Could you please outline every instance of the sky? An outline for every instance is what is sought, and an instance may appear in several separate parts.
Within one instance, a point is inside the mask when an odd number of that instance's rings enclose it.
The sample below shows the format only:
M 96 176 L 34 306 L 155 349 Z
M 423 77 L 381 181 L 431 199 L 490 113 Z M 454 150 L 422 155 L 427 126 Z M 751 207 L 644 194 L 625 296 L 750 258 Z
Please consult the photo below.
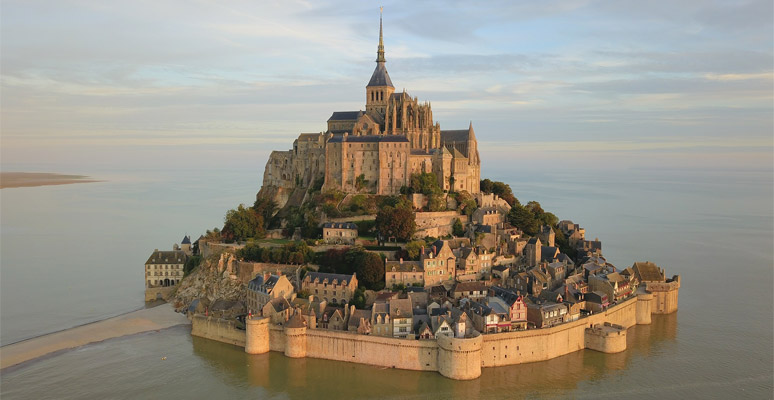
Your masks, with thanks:
M 365 86 L 375 66 L 380 5 L 384 6 L 384 36 L 387 67 L 395 87 L 430 103 L 442 129 L 461 129 L 473 122 L 483 160 L 516 166 L 553 165 L 563 168 L 669 168 L 772 169 L 774 144 L 774 12 L 771 1 L 733 1 L 549 0 L 537 1 L 252 1 L 164 0 L 122 2 L 74 0 L 3 0 L 0 6 L 0 162 L 4 170 L 37 169 L 72 172 L 77 167 L 220 164 L 262 168 L 271 149 L 288 150 L 298 133 L 323 131 L 330 112 L 365 109 Z

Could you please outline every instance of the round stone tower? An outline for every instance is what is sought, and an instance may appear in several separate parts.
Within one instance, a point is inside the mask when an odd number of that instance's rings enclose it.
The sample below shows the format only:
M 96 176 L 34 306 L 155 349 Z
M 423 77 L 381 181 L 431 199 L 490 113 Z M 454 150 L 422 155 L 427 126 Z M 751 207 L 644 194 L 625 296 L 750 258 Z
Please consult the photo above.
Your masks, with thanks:
M 644 287 L 640 287 L 637 293 L 636 316 L 636 323 L 639 325 L 644 325 L 651 324 L 652 305 L 654 296 L 650 293 L 646 291 Z
M 307 328 L 300 314 L 296 313 L 291 318 L 285 326 L 284 330 L 286 342 L 285 345 L 285 356 L 293 358 L 301 358 L 306 357 L 306 332 Z
M 270 350 L 269 337 L 269 331 L 268 327 L 269 323 L 269 318 L 254 317 L 246 319 L 246 331 L 245 352 L 249 354 L 262 354 L 267 352 Z
M 481 351 L 483 339 L 481 335 L 471 338 L 457 338 L 441 335 L 437 338 L 438 348 L 438 369 L 440 374 L 448 378 L 460 380 L 469 380 L 478 378 L 481 374 Z

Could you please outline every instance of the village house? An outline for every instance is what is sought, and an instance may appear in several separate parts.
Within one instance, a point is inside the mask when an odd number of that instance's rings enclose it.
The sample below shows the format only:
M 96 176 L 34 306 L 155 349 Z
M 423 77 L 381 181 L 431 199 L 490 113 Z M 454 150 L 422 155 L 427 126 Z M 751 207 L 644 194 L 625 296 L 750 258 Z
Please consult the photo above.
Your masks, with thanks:
M 597 291 L 605 293 L 610 301 L 617 302 L 622 299 L 629 296 L 633 293 L 633 288 L 629 281 L 618 273 L 616 272 L 610 272 L 612 273 L 589 275 L 588 280 L 589 285 L 592 291 Z
M 472 219 L 473 222 L 478 225 L 496 227 L 500 223 L 504 222 L 505 218 L 503 214 L 500 213 L 496 207 L 480 207 L 473 212 Z
M 542 243 L 539 238 L 535 237 L 531 237 L 527 242 L 524 248 L 524 252 L 525 260 L 528 266 L 533 267 L 537 266 L 541 261 L 541 257 Z
M 379 302 L 373 304 L 371 311 L 371 333 L 376 336 L 392 337 L 392 329 L 390 313 L 390 304 L 386 302 Z
M 345 304 L 349 303 L 358 285 L 356 274 L 349 275 L 314 272 L 306 272 L 301 284 L 301 289 L 310 295 L 319 296 L 327 302 L 334 305 L 339 304 Z
M 390 319 L 392 323 L 392 336 L 398 338 L 406 338 L 413 335 L 412 322 L 413 324 L 413 308 L 410 299 L 394 299 L 390 300 L 389 305 Z
M 354 244 L 358 236 L 358 227 L 354 223 L 348 222 L 328 222 L 323 224 L 323 239 L 326 243 L 333 244 Z
M 474 281 L 470 282 L 463 282 L 457 283 L 453 291 L 453 295 L 454 299 L 458 300 L 463 298 L 467 298 L 473 300 L 482 300 L 487 297 L 488 290 L 487 286 L 483 282 L 479 281 Z
M 184 266 L 188 257 L 185 252 L 181 250 L 163 251 L 155 249 L 145 263 L 145 282 L 146 288 L 163 287 L 173 286 L 180 282 L 184 275 Z
M 430 316 L 426 314 L 420 315 L 414 315 L 413 319 L 414 333 L 417 339 L 435 339 L 435 336 L 431 327 Z
M 347 330 L 346 317 L 345 312 L 341 308 L 328 306 L 323 312 L 322 317 L 318 322 L 318 329 L 339 330 Z
M 268 318 L 272 324 L 284 324 L 292 316 L 293 308 L 288 300 L 283 297 L 275 297 L 268 301 L 261 309 L 261 315 L 266 318 Z
M 454 337 L 454 324 L 450 314 L 445 314 L 430 316 L 431 326 L 433 336 L 436 338 L 441 335 L 450 337 Z
M 557 247 L 545 246 L 541 246 L 540 261 L 543 263 L 552 263 L 557 261 L 557 257 L 559 256 L 560 252 Z
M 470 320 L 475 330 L 481 333 L 495 333 L 499 332 L 499 328 L 502 315 L 497 313 L 489 306 L 475 301 L 466 302 L 466 307 L 469 311 Z
M 608 296 L 606 293 L 599 291 L 591 291 L 585 294 L 586 304 L 586 309 L 593 313 L 597 313 L 602 311 L 608 308 L 610 304 Z
M 521 330 L 526 329 L 527 323 L 527 305 L 524 298 L 520 293 L 511 291 L 505 288 L 493 286 L 489 288 L 490 304 L 492 303 L 492 297 L 502 301 L 507 305 L 509 314 L 508 319 L 511 324 L 511 330 Z
M 399 261 L 386 261 L 385 266 L 385 283 L 387 287 L 391 287 L 395 285 L 399 285 L 410 286 L 414 285 L 419 286 L 424 286 L 424 270 L 420 261 L 405 261 L 401 257 Z
M 586 240 L 581 240 L 577 241 L 576 247 L 578 254 L 582 255 L 591 256 L 598 256 L 602 255 L 602 248 L 601 241 L 597 239 L 592 241 Z
M 295 292 L 293 286 L 285 275 L 274 275 L 266 273 L 257 275 L 255 278 L 248 282 L 247 289 L 247 296 L 246 296 L 248 312 L 259 312 L 272 298 L 281 297 L 291 301 L 295 298 Z
M 420 261 L 424 271 L 424 282 L 425 286 L 432 286 L 447 282 L 454 282 L 456 274 L 456 258 L 446 241 L 439 240 L 430 247 L 426 249 L 422 249 Z
M 548 225 L 543 225 L 540 229 L 538 236 L 543 244 L 550 247 L 555 247 L 555 233 L 552 227 Z
M 551 302 L 542 302 L 538 303 L 527 303 L 527 318 L 529 323 L 534 325 L 537 328 L 545 328 L 555 326 L 564 322 L 568 312 L 567 308 L 564 304 Z

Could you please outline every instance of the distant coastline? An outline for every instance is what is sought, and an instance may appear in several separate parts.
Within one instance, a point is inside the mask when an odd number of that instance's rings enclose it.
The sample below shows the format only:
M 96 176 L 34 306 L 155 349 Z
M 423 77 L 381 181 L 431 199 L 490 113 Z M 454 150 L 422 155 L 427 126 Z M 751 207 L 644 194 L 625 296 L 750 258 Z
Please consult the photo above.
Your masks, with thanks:
M 98 182 L 100 181 L 91 179 L 87 176 L 79 175 L 68 175 L 53 173 L 40 173 L 18 172 L 0 172 L 0 189 L 8 188 L 31 187 L 53 185 L 60 185 L 80 183 L 89 183 Z

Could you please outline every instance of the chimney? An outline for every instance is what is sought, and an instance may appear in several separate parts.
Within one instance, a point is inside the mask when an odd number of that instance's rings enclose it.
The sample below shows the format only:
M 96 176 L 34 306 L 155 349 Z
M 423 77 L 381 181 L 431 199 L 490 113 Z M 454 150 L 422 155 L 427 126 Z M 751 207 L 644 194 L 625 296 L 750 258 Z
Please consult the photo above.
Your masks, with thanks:
M 399 262 L 402 266 L 403 262 L 403 260 L 402 256 L 399 260 Z

